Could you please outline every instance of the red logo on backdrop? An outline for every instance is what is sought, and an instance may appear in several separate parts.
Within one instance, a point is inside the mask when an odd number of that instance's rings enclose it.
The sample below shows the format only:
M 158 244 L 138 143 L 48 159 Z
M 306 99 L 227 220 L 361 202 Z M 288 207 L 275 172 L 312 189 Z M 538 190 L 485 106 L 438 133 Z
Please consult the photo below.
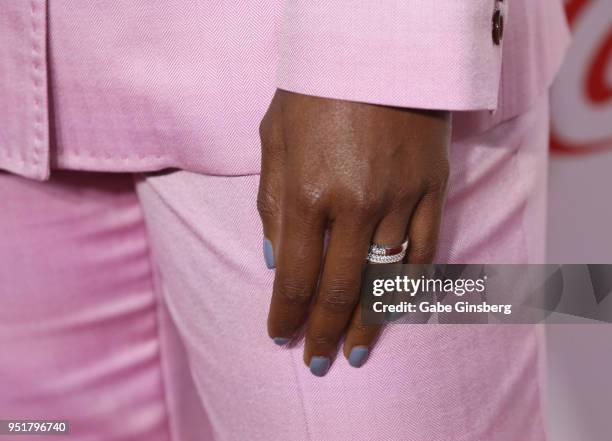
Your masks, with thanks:
M 574 36 L 574 41 L 568 53 L 563 67 L 552 90 L 551 137 L 551 148 L 555 153 L 570 154 L 583 154 L 612 149 L 612 90 L 609 68 L 610 58 L 612 51 L 612 10 L 608 1 L 586 0 L 570 0 L 566 6 L 567 14 Z

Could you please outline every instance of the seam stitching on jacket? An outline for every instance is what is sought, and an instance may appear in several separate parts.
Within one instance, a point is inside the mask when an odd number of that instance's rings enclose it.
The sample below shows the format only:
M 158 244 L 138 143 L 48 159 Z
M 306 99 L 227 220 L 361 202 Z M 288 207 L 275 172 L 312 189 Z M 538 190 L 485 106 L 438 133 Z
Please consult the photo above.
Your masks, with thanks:
M 39 12 L 37 8 L 37 0 L 31 0 L 30 6 L 31 18 L 32 44 L 31 48 L 32 54 L 32 67 L 33 103 L 34 109 L 33 132 L 33 153 L 32 160 L 34 164 L 39 164 L 41 160 L 41 147 L 43 138 L 42 127 L 43 120 L 42 109 L 42 101 L 41 90 L 43 81 L 42 78 L 42 70 L 41 66 L 42 60 L 42 49 L 37 40 L 39 29 L 37 25 L 37 16 Z

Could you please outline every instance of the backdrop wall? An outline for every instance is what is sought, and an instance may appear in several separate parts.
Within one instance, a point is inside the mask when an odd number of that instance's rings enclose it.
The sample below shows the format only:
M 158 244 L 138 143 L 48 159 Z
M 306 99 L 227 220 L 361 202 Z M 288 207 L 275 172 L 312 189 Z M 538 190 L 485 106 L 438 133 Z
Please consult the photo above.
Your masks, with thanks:
M 551 137 L 551 160 L 549 200 L 548 254 L 550 263 L 612 263 L 612 118 L 612 68 L 610 64 L 612 48 L 612 0 L 569 0 L 567 4 L 568 17 L 573 31 L 574 39 L 563 68 L 554 86 L 551 101 L 552 114 Z M 612 366 L 612 325 L 567 325 L 548 327 L 549 395 L 549 423 L 550 441 L 608 441 L 612 439 L 612 382 L 609 377 Z

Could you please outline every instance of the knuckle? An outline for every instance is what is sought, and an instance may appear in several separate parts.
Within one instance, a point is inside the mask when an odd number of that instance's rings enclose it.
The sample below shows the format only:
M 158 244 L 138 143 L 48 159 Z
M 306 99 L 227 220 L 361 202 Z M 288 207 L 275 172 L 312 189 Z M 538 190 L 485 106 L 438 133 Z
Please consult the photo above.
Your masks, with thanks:
M 278 212 L 279 209 L 278 202 L 269 192 L 265 191 L 259 191 L 256 202 L 257 210 L 261 218 L 267 218 L 271 217 Z
M 320 188 L 312 186 L 303 185 L 299 189 L 296 194 L 295 201 L 299 208 L 300 212 L 309 212 L 318 211 L 323 204 L 324 198 L 324 192 Z
M 366 215 L 372 214 L 376 212 L 378 208 L 378 202 L 376 198 L 371 195 L 359 195 L 351 200 L 351 203 L 357 212 Z
M 367 220 L 381 213 L 382 207 L 382 200 L 373 193 L 368 191 L 353 191 L 346 199 L 346 207 L 345 208 L 355 215 L 356 219 L 362 221 Z
M 277 291 L 279 295 L 284 301 L 286 303 L 293 305 L 306 305 L 310 303 L 311 291 L 309 287 L 304 283 L 298 280 L 292 279 L 280 281 L 277 287 Z
M 331 336 L 323 332 L 318 330 L 313 331 L 309 332 L 309 339 L 312 344 L 316 346 L 336 346 L 336 340 Z
M 350 288 L 346 282 L 334 282 L 325 291 L 321 298 L 321 305 L 328 311 L 343 313 L 352 311 L 352 310 L 356 304 L 356 296 L 352 295 Z

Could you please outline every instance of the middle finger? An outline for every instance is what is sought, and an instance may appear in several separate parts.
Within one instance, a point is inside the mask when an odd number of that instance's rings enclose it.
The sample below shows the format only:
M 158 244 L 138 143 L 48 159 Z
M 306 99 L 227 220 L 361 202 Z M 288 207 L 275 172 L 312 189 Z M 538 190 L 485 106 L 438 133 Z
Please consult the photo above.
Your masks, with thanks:
M 363 268 L 367 255 L 371 236 L 373 232 L 373 226 L 363 223 L 359 225 L 352 219 L 338 219 L 334 224 L 330 237 L 318 293 L 314 307 L 309 317 L 305 340 L 304 360 L 314 375 L 321 376 L 326 374 L 337 351 L 339 341 L 345 330 L 358 301 Z

